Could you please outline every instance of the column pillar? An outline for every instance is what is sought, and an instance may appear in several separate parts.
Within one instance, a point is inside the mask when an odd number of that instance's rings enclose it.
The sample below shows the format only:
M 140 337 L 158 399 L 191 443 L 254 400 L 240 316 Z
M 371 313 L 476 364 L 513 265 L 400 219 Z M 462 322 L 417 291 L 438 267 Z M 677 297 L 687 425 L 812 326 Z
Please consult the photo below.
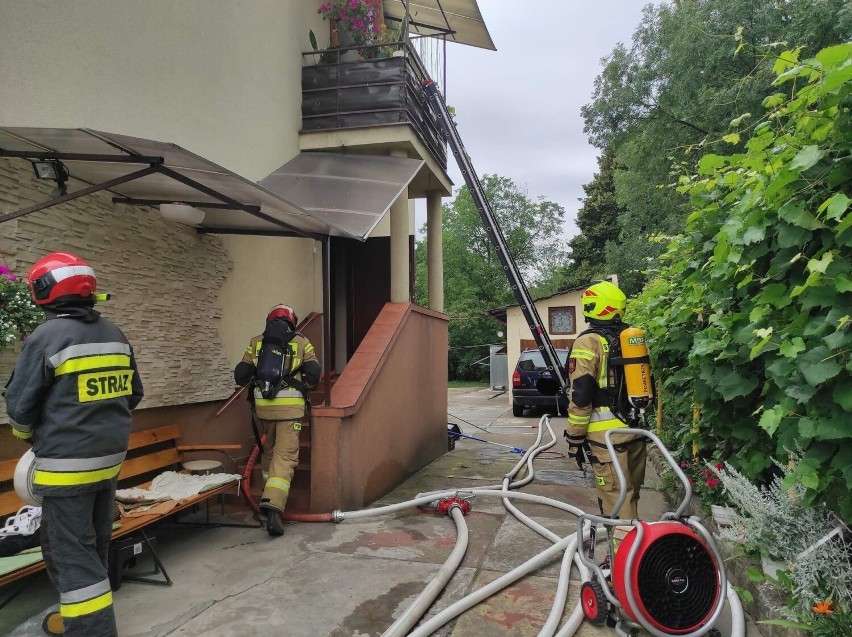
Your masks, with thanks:
M 442 313 L 444 309 L 442 232 L 442 209 L 441 205 L 442 199 L 440 191 L 431 190 L 427 192 L 427 260 L 428 282 L 428 307 Z
M 410 301 L 409 284 L 409 214 L 408 188 L 406 188 L 392 205 L 390 209 L 390 264 L 391 270 L 390 301 L 394 303 L 406 303 Z M 408 157 L 406 150 L 392 149 L 389 154 L 396 157 Z

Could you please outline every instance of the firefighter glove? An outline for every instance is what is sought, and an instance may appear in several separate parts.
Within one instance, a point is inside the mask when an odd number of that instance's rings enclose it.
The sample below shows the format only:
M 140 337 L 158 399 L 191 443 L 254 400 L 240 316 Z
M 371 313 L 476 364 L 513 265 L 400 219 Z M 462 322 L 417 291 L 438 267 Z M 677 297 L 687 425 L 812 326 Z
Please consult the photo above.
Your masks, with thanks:
M 234 377 L 236 385 L 242 387 L 248 386 L 254 377 L 256 372 L 255 366 L 247 362 L 243 361 L 238 363 L 234 370 Z
M 569 445 L 568 452 L 568 456 L 576 460 L 581 470 L 586 459 L 586 455 L 584 450 L 585 436 L 571 436 L 565 429 L 564 436 Z

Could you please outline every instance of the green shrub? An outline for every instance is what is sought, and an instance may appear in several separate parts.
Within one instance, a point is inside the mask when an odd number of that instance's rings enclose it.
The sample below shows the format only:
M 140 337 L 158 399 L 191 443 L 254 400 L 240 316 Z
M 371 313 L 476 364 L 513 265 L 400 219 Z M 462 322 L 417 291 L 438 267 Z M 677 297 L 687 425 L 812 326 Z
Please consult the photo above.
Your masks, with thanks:
M 803 448 L 804 456 L 786 481 L 805 486 L 804 504 L 822 502 L 852 522 L 852 429 L 848 425 L 852 402 L 852 333 L 852 216 L 849 212 L 852 178 L 852 42 L 822 50 L 811 59 L 799 61 L 799 49 L 780 54 L 774 68 L 779 92 L 765 100 L 766 116 L 739 132 L 747 117 L 733 121 L 734 132 L 722 138 L 738 150 L 729 155 L 706 154 L 697 164 L 697 174 L 682 175 L 675 187 L 693 203 L 685 233 L 671 240 L 656 275 L 632 309 L 630 318 L 647 327 L 655 371 L 663 380 L 663 397 L 670 429 L 684 441 L 694 441 L 703 457 L 726 458 L 747 476 L 766 485 L 777 472 L 772 459 L 787 463 L 787 449 Z M 692 431 L 691 403 L 701 405 L 697 432 Z

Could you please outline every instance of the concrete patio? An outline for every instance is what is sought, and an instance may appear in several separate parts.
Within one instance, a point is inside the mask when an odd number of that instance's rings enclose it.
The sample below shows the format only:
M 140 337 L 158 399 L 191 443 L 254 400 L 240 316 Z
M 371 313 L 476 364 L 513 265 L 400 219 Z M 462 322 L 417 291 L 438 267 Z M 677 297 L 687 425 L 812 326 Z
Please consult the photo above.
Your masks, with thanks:
M 273 539 L 260 529 L 234 528 L 154 527 L 159 553 L 174 584 L 168 587 L 126 581 L 114 596 L 121 637 L 215 636 L 359 637 L 378 636 L 403 612 L 440 568 L 456 542 L 453 520 L 434 512 L 413 510 L 338 524 L 288 524 L 284 537 Z M 467 520 L 471 542 L 461 566 L 427 617 L 489 582 L 551 545 L 506 512 L 497 498 L 476 497 Z M 455 637 L 537 636 L 552 606 L 559 567 L 558 559 L 460 616 L 434 634 Z M 502 447 L 461 439 L 453 450 L 411 477 L 373 506 L 408 500 L 418 493 L 440 489 L 495 484 L 516 464 L 520 456 Z M 449 389 L 449 421 L 458 423 L 464 433 L 525 449 L 535 441 L 537 417 L 513 418 L 505 394 L 481 389 Z M 40 636 L 42 615 L 57 604 L 57 594 L 43 572 L 26 579 L 26 589 L 0 612 L 0 633 L 19 637 Z M 536 463 L 536 480 L 522 491 L 555 498 L 594 512 L 597 506 L 593 490 L 567 460 L 552 454 Z M 519 509 L 560 536 L 576 531 L 576 518 L 544 505 L 516 502 Z M 650 467 L 639 510 L 644 518 L 656 520 L 665 508 Z M 583 624 L 577 637 L 616 634 L 610 629 Z M 580 583 L 572 582 L 563 622 L 575 607 Z M 553 429 L 561 436 L 565 418 L 553 418 Z M 756 627 L 749 622 L 747 637 L 760 637 Z M 718 628 L 727 636 L 726 612 Z M 561 440 L 554 450 L 565 453 L 565 444 Z M 393 440 L 377 440 L 375 444 L 392 445 Z

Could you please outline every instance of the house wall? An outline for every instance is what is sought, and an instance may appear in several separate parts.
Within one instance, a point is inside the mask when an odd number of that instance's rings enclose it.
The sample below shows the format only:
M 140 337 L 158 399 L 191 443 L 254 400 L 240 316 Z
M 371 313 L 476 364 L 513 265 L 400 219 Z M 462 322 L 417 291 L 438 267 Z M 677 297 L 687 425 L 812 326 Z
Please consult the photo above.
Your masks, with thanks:
M 147 394 L 141 406 L 146 408 L 226 398 L 234 387 L 230 367 L 217 326 L 224 312 L 215 304 L 220 290 L 234 263 L 220 237 L 198 234 L 192 229 L 164 220 L 156 209 L 113 205 L 110 196 L 100 193 L 0 224 L 0 253 L 12 271 L 22 276 L 37 259 L 54 250 L 74 250 L 92 264 L 98 278 L 98 290 L 112 293 L 113 299 L 98 306 L 99 311 L 122 327 L 133 345 Z M 0 213 L 24 207 L 47 198 L 54 184 L 35 180 L 29 162 L 0 159 Z M 0 362 L 0 379 L 6 382 L 13 362 L 7 354 Z M 70 182 L 69 189 L 80 187 L 79 183 Z
M 536 302 L 536 308 L 550 338 L 555 339 L 574 339 L 579 332 L 585 329 L 585 320 L 582 314 L 581 294 L 584 290 L 577 290 L 564 293 Z M 507 357 L 510 373 L 515 369 L 520 353 L 520 343 L 522 339 L 533 339 L 532 334 L 518 306 L 512 306 L 507 309 L 506 339 L 507 347 Z M 572 335 L 552 335 L 549 330 L 548 307 L 573 306 L 575 310 L 576 324 L 576 333 Z
M 302 51 L 309 49 L 308 32 L 312 28 L 321 38 L 329 29 L 316 12 L 319 3 L 300 0 L 256 0 L 248 4 L 223 0 L 146 0 L 90 0 L 82 4 L 36 0 L 24 3 L 4 3 L 0 23 L 0 126 L 89 128 L 175 143 L 252 180 L 259 180 L 299 153 Z M 116 318 L 136 346 L 147 394 L 140 409 L 226 398 L 233 388 L 232 371 L 250 337 L 262 331 L 267 310 L 276 303 L 289 302 L 301 316 L 321 310 L 321 245 L 308 239 L 198 235 L 193 230 L 163 220 L 156 209 L 114 206 L 103 192 L 0 225 L 0 251 L 17 273 L 23 274 L 34 260 L 53 250 L 73 250 L 92 262 L 103 288 L 116 294 L 103 313 Z M 46 199 L 55 184 L 35 181 L 29 162 L 0 159 L 0 214 Z M 8 350 L 0 359 L 0 378 L 6 377 L 15 356 Z M 69 192 L 84 185 L 71 179 Z
M 256 182 L 297 154 L 301 121 L 301 52 L 310 49 L 308 34 L 311 28 L 322 37 L 329 29 L 316 12 L 319 2 L 300 0 L 255 0 L 246 3 L 229 0 L 88 0 L 84 2 L 56 2 L 52 0 L 30 0 L 26 2 L 3 2 L 0 28 L 0 125 L 13 126 L 88 128 L 175 143 Z

